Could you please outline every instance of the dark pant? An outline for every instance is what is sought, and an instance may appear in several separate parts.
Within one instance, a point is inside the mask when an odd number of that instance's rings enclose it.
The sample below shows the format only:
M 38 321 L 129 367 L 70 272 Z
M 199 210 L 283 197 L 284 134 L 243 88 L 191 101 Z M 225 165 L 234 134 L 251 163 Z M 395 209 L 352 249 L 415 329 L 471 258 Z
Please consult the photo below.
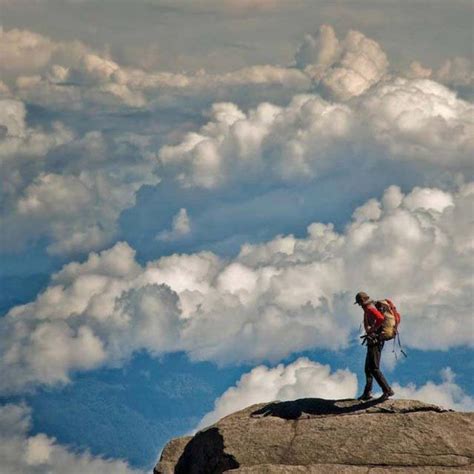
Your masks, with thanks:
M 371 342 L 367 344 L 367 352 L 365 364 L 366 385 L 364 391 L 367 393 L 372 390 L 373 381 L 374 377 L 375 379 L 382 389 L 384 393 L 390 391 L 390 387 L 388 383 L 380 370 L 380 365 L 381 353 L 384 345 L 384 341 L 379 341 L 375 342 Z

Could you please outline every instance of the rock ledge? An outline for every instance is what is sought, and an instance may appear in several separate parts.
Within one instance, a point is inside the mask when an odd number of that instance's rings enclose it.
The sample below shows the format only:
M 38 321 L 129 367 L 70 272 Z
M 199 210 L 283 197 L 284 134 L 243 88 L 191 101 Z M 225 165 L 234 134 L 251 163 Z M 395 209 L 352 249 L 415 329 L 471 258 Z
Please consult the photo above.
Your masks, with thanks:
M 175 438 L 167 444 L 155 469 L 154 474 L 216 474 L 231 470 L 241 473 L 263 474 L 268 473 L 330 473 L 443 472 L 474 472 L 474 413 L 459 413 L 413 400 L 396 400 L 361 402 L 351 399 L 343 400 L 301 399 L 293 401 L 258 404 L 232 414 L 191 437 Z

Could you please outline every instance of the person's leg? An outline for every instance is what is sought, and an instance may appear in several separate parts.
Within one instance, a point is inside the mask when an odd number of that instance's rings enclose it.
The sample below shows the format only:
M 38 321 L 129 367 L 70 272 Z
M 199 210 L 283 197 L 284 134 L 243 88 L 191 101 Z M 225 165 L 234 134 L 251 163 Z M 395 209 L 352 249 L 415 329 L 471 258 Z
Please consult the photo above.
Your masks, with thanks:
M 372 390 L 373 380 L 372 370 L 373 362 L 373 357 L 369 345 L 367 348 L 367 352 L 366 357 L 364 371 L 365 369 L 366 383 L 365 390 L 363 390 L 369 392 Z
M 373 382 L 372 369 L 373 364 L 371 351 L 369 345 L 367 345 L 367 351 L 366 355 L 364 371 L 365 371 L 366 382 L 364 390 L 362 394 L 359 398 L 359 400 L 369 400 L 372 396 L 371 394 Z
M 373 363 L 372 372 L 373 376 L 379 385 L 382 389 L 384 394 L 393 394 L 393 392 L 387 381 L 381 372 L 380 367 L 381 354 L 384 344 L 383 340 L 380 343 L 373 346 L 373 355 L 372 359 Z

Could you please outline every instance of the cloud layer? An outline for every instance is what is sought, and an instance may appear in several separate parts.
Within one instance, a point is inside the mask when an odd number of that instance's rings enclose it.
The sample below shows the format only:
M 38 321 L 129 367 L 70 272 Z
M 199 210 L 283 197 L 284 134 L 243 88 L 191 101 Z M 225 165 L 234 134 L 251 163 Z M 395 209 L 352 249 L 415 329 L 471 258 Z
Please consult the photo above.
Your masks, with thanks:
M 7 404 L 0 407 L 0 458 L 2 462 L 2 472 L 27 474 L 56 473 L 81 474 L 85 473 L 92 474 L 139 474 L 143 472 L 131 469 L 126 462 L 117 460 L 108 460 L 93 456 L 87 453 L 76 453 L 69 448 L 58 444 L 54 438 L 49 437 L 42 433 L 34 435 L 29 434 L 31 426 L 31 411 L 26 405 Z
M 392 297 L 403 315 L 402 332 L 405 343 L 412 347 L 429 350 L 472 345 L 474 335 L 465 322 L 470 320 L 472 285 L 472 224 L 469 219 L 474 199 L 474 184 L 462 186 L 455 194 L 432 188 L 416 188 L 405 196 L 396 185 L 388 188 L 380 201 L 372 199 L 354 211 L 352 220 L 343 233 L 336 232 L 331 224 L 314 223 L 309 226 L 307 237 L 280 236 L 263 244 L 243 246 L 239 255 L 228 262 L 209 252 L 164 257 L 141 266 L 136 262 L 133 250 L 124 242 L 98 254 L 92 253 L 84 263 L 70 263 L 54 276 L 48 288 L 29 304 L 13 308 L 1 321 L 0 353 L 3 374 L 0 387 L 3 392 L 21 390 L 33 384 L 67 382 L 69 371 L 94 369 L 104 364 L 119 363 L 138 350 L 145 349 L 154 355 L 185 350 L 193 360 L 211 360 L 219 364 L 279 359 L 294 352 L 314 348 L 336 349 L 346 347 L 360 323 L 360 312 L 352 305 L 354 294 L 362 288 L 376 298 Z
M 46 236 L 52 240 L 48 250 L 52 253 L 72 253 L 102 247 L 111 241 L 117 230 L 117 220 L 122 210 L 135 204 L 135 193 L 144 184 L 157 184 L 156 165 L 151 154 L 144 153 L 144 138 L 129 134 L 110 139 L 98 131 L 90 131 L 79 137 L 60 122 L 54 122 L 49 129 L 29 126 L 25 104 L 17 100 L 0 98 L 0 161 L 3 172 L 0 221 L 2 229 L 2 248 L 15 249 L 28 242 Z
M 440 84 L 427 80 L 399 79 L 381 84 L 352 105 L 328 102 L 317 95 L 297 95 L 286 108 L 264 103 L 246 113 L 231 103 L 214 104 L 211 113 L 211 120 L 198 131 L 188 133 L 179 144 L 162 148 L 159 155 L 163 164 L 175 168 L 177 179 L 185 185 L 213 188 L 233 180 L 267 179 L 280 180 L 310 179 L 330 170 L 351 166 L 350 159 L 358 163 L 362 156 L 366 164 L 383 160 L 397 161 L 402 167 L 405 162 L 415 162 L 471 175 L 474 128 L 472 118 L 474 109 L 471 104 L 457 98 L 454 93 Z
M 245 67 L 229 73 L 211 73 L 201 70 L 194 73 L 179 73 L 164 71 L 147 71 L 143 69 L 122 66 L 111 58 L 105 51 L 97 51 L 78 41 L 68 42 L 59 42 L 27 30 L 12 29 L 8 31 L 0 30 L 0 52 L 2 77 L 13 93 L 24 100 L 49 107 L 78 110 L 96 105 L 107 106 L 123 106 L 133 108 L 141 108 L 149 105 L 158 97 L 158 101 L 165 102 L 176 94 L 191 97 L 200 94 L 217 97 L 221 93 L 232 94 L 232 89 L 258 88 L 263 94 L 262 85 L 269 90 L 273 87 L 287 89 L 291 92 L 309 90 L 312 80 L 303 72 L 295 68 L 276 66 L 268 64 Z M 34 55 L 35 61 L 29 60 Z
M 322 175 L 351 170 L 386 162 L 407 166 L 415 163 L 425 170 L 429 184 L 443 180 L 472 179 L 473 127 L 473 105 L 458 98 L 453 91 L 430 79 L 466 87 L 469 64 L 461 58 L 448 60 L 435 75 L 418 63 L 406 75 L 410 78 L 394 77 L 381 45 L 356 30 L 349 31 L 344 39 L 339 39 L 331 26 L 324 24 L 316 35 L 307 35 L 296 53 L 294 66 L 259 64 L 221 73 L 152 71 L 120 65 L 108 52 L 94 49 L 78 41 L 58 41 L 24 29 L 0 30 L 0 66 L 4 83 L 0 83 L 0 156 L 6 179 L 2 191 L 1 225 L 5 230 L 1 250 L 8 252 L 44 238 L 51 254 L 71 254 L 104 248 L 117 236 L 120 213 L 135 205 L 137 192 L 145 185 L 157 186 L 163 180 L 187 187 L 196 186 L 210 190 L 230 184 L 236 188 L 258 182 L 269 186 L 284 182 L 296 186 L 303 181 L 316 180 Z M 56 120 L 37 120 L 29 109 L 31 105 L 53 114 Z M 208 123 L 201 127 L 203 108 L 210 107 Z M 160 234 L 165 241 L 174 235 L 172 229 Z

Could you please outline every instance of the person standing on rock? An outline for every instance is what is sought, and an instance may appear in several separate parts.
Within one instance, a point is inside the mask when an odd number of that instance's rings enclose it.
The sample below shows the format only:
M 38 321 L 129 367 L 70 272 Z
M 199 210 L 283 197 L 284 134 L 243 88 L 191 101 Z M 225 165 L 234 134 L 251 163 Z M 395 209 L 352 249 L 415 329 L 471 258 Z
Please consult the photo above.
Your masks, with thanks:
M 380 370 L 380 365 L 381 353 L 384 345 L 384 341 L 380 336 L 380 334 L 384 320 L 384 315 L 375 307 L 374 303 L 368 295 L 364 292 L 359 292 L 356 296 L 356 300 L 354 304 L 358 304 L 364 310 L 364 326 L 366 334 L 364 337 L 367 347 L 367 353 L 365 363 L 365 368 L 366 384 L 363 393 L 358 399 L 364 401 L 372 399 L 372 387 L 374 378 L 383 390 L 382 401 L 386 400 L 391 396 L 395 394 Z

